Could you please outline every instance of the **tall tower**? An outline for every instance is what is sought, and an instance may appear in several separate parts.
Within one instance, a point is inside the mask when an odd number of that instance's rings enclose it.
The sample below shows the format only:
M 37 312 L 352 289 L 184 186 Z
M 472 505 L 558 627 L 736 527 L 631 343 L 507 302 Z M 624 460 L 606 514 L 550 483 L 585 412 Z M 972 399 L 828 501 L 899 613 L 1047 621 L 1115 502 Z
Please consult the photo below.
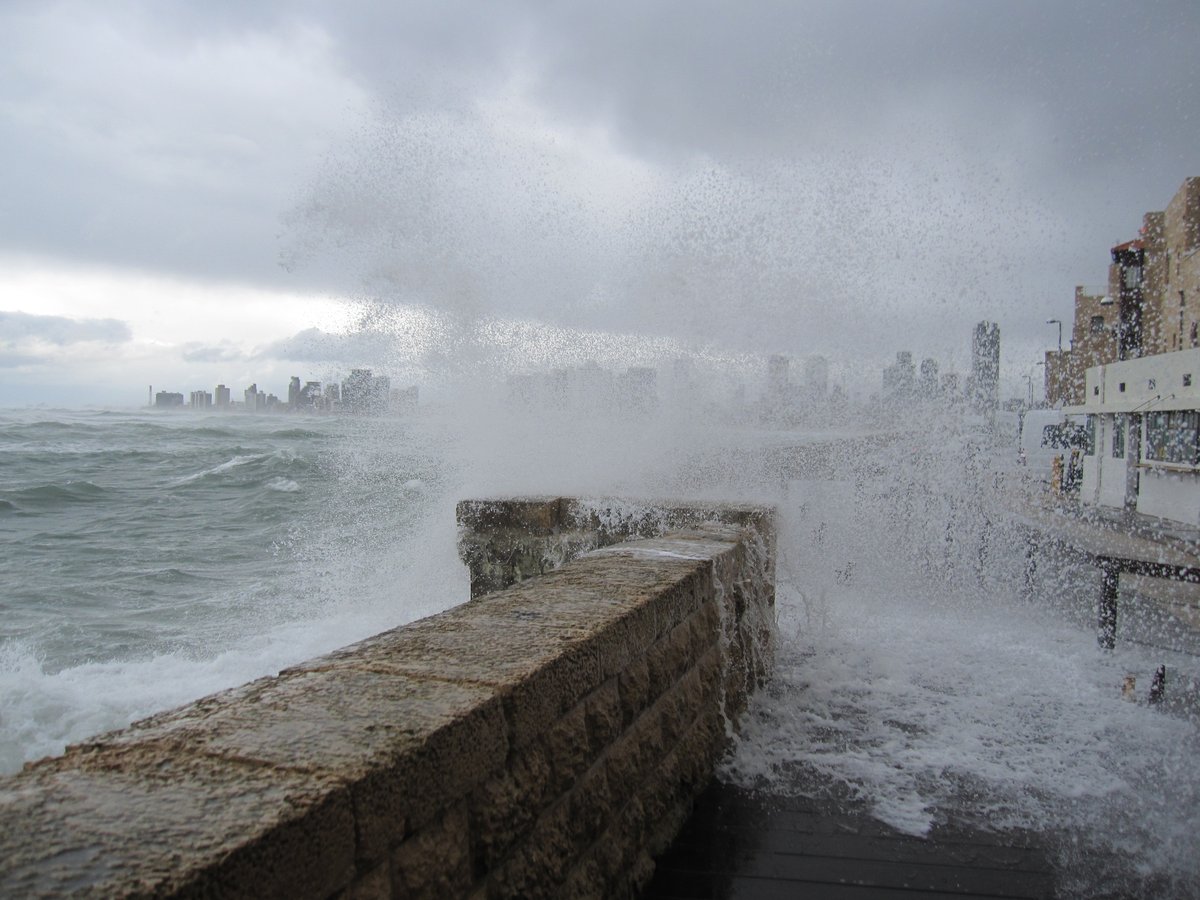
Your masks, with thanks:
M 998 324 L 984 321 L 975 325 L 972 347 L 972 402 L 976 411 L 982 414 L 994 413 L 999 407 L 999 379 L 1000 333 Z

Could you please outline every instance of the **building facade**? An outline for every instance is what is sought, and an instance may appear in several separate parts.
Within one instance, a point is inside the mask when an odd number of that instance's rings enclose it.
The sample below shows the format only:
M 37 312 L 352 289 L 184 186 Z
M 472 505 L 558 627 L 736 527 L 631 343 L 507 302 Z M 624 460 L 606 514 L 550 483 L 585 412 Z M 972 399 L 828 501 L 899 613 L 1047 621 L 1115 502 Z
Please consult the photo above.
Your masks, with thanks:
M 1070 406 L 1085 403 L 1086 372 L 1098 365 L 1200 347 L 1200 232 L 1200 177 L 1188 177 L 1163 211 L 1144 214 L 1139 238 L 1111 247 L 1107 284 L 1102 288 L 1076 287 L 1071 349 L 1045 354 L 1046 395 L 1050 403 Z
M 1085 378 L 1085 402 L 1069 411 L 1086 414 L 1090 436 L 1088 450 L 1083 459 L 1083 475 L 1080 499 L 1085 504 L 1128 510 L 1192 525 L 1200 525 L 1200 348 L 1113 362 L 1088 369 Z

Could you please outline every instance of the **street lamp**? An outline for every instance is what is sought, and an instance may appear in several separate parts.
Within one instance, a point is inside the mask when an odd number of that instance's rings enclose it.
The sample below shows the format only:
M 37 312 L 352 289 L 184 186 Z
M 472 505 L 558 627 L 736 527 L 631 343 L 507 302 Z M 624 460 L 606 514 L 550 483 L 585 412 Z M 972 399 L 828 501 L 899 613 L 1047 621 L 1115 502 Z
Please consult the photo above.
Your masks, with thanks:
M 1062 353 L 1062 321 L 1056 318 L 1053 318 L 1046 321 L 1046 324 L 1058 324 L 1058 352 Z

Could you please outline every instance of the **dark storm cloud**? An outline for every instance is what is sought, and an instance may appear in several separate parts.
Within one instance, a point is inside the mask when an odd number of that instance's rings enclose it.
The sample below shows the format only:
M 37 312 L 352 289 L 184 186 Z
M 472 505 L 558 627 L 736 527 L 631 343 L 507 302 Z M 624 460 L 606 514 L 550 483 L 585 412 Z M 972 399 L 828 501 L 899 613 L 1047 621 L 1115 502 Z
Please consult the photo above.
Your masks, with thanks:
M 314 363 L 343 363 L 351 365 L 385 364 L 395 356 L 394 345 L 389 335 L 380 332 L 360 331 L 347 334 L 332 333 L 316 328 L 310 328 L 260 349 L 255 355 L 259 358 Z
M 1108 245 L 1135 234 L 1143 211 L 1163 207 L 1184 177 L 1197 173 L 1194 117 L 1200 18 L 1193 3 L 758 2 L 467 3 L 129 2 L 97 12 L 89 3 L 9 4 L 0 17 L 0 246 L 219 278 L 276 279 L 278 216 L 290 208 L 283 247 L 290 283 L 393 296 L 465 315 L 517 315 L 598 327 L 638 327 L 759 347 L 824 333 L 840 340 L 867 322 L 891 341 L 901 321 L 916 334 L 965 326 L 988 311 L 1014 319 L 1006 334 L 1041 339 L 1040 322 L 1069 310 L 1071 284 L 1102 280 Z M 571 130 L 653 172 L 616 214 L 604 198 L 621 172 L 601 177 L 557 142 Z M 505 96 L 535 107 L 524 136 L 514 136 Z M 309 188 L 309 174 L 336 134 L 326 164 Z M 569 191 L 592 178 L 592 195 Z

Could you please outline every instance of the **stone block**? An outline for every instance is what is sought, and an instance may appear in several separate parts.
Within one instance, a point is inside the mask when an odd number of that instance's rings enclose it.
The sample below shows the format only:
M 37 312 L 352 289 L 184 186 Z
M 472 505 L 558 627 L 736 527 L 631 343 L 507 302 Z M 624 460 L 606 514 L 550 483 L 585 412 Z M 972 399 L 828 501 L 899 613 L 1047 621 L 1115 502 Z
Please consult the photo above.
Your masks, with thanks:
M 651 714 L 656 714 L 660 721 L 664 746 L 671 749 L 701 712 L 703 691 L 698 674 L 695 670 L 691 670 L 665 694 L 659 700 L 651 710 Z
M 511 740 L 522 745 L 537 738 L 568 709 L 600 683 L 598 649 L 587 639 L 594 625 L 574 622 L 548 598 L 542 605 L 525 596 L 513 602 L 497 603 L 519 587 L 375 637 L 307 664 L 302 668 L 360 668 L 427 679 L 440 679 L 490 690 L 502 701 Z
M 456 520 L 462 529 L 475 532 L 484 532 L 499 529 L 516 529 L 532 534 L 549 533 L 564 524 L 564 498 L 548 496 L 532 496 L 515 498 L 476 499 L 460 501 L 456 507 Z
M 598 838 L 608 826 L 613 815 L 613 793 L 608 782 L 606 765 L 595 765 L 587 772 L 567 798 L 572 828 L 572 836 L 577 854 Z
M 552 791 L 556 794 L 565 794 L 573 788 L 579 778 L 591 765 L 593 755 L 588 738 L 587 724 L 584 704 L 580 703 L 550 728 L 545 741 L 546 751 L 551 763 L 554 774 Z
M 594 753 L 600 753 L 618 739 L 623 728 L 623 722 L 617 678 L 613 677 L 607 680 L 583 701 L 589 741 Z
M 81 752 L 37 765 L 0 783 L 0 897 L 57 897 L 65 894 L 325 898 L 347 886 L 355 876 L 354 822 L 349 791 L 329 778 L 256 764 L 164 752 L 158 748 L 136 747 Z
M 605 900 L 610 896 L 607 890 L 607 881 L 597 860 L 591 855 L 579 862 L 568 875 L 562 887 L 561 896 L 573 898 L 577 900 Z
M 561 886 L 568 870 L 575 860 L 576 848 L 572 835 L 573 827 L 570 818 L 570 806 L 565 802 L 560 802 L 540 816 L 528 839 L 515 848 L 508 860 L 490 876 L 488 883 L 490 897 L 539 899 L 562 897 Z
M 477 873 L 493 869 L 515 843 L 524 838 L 538 817 L 556 796 L 551 793 L 553 774 L 549 759 L 541 744 L 535 743 L 512 753 L 508 765 L 498 774 L 476 789 L 470 797 L 470 812 Z
M 470 833 L 465 805 L 459 804 L 451 808 L 439 819 L 411 835 L 393 851 L 391 875 L 395 895 L 399 897 L 431 900 L 464 895 L 472 884 Z
M 627 726 L 640 716 L 656 698 L 651 692 L 651 683 L 648 665 L 644 659 L 635 660 L 618 676 L 617 681 L 623 724 Z
M 668 690 L 694 665 L 695 633 L 689 620 L 685 620 L 674 627 L 649 649 L 645 654 L 653 690 L 660 694 Z
M 384 859 L 388 849 L 414 827 L 465 794 L 501 766 L 507 754 L 506 726 L 499 699 L 489 687 L 344 666 L 291 671 L 282 677 L 261 682 L 252 692 L 241 691 L 156 717 L 91 743 L 94 748 L 145 746 L 176 754 L 201 754 L 319 775 L 346 785 L 354 802 L 359 858 L 364 864 Z
M 613 799 L 616 804 L 624 804 L 632 798 L 646 773 L 639 766 L 639 746 L 636 740 L 626 737 L 615 742 L 601 760 L 606 769 L 608 780 L 613 792 Z
M 634 794 L 617 814 L 614 828 L 624 841 L 632 846 L 639 847 L 643 846 L 643 837 L 646 832 L 648 822 L 645 808 L 639 796 Z
M 391 900 L 393 895 L 391 877 L 391 867 L 390 861 L 378 865 L 363 874 L 359 875 L 351 885 L 337 894 L 335 900 Z

